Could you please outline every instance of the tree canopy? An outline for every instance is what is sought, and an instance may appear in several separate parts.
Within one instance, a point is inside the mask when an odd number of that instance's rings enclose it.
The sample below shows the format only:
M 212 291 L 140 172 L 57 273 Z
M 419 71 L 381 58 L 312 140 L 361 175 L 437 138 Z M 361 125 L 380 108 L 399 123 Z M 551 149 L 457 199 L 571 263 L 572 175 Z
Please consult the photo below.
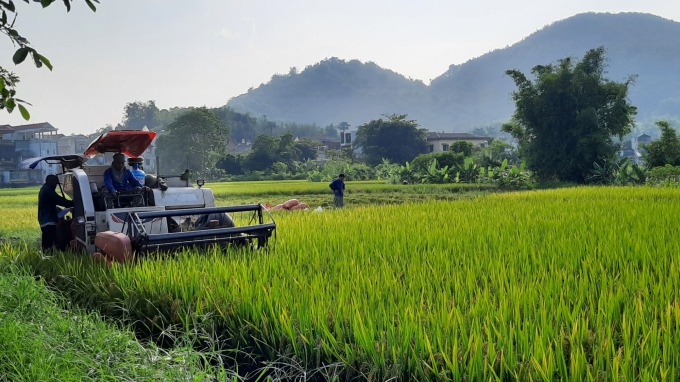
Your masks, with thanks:
M 183 114 L 167 127 L 166 132 L 157 138 L 157 152 L 161 159 L 160 165 L 163 172 L 176 173 L 181 172 L 187 165 L 190 169 L 198 171 L 201 176 L 210 177 L 217 161 L 225 156 L 229 137 L 229 130 L 215 113 L 204 107 L 190 110 Z
M 43 65 L 52 71 L 52 65 L 48 59 L 37 51 L 26 38 L 21 35 L 16 27 L 17 10 L 13 0 L 0 1 L 0 33 L 5 34 L 17 49 L 13 56 L 13 61 L 15 65 L 22 63 L 30 55 L 36 67 L 40 69 Z M 2 67 L 0 67 L 0 110 L 4 109 L 11 113 L 15 108 L 19 109 L 22 116 L 25 120 L 30 120 L 30 114 L 24 105 L 29 103 L 16 97 L 16 87 L 19 82 L 19 77 Z M 92 11 L 96 11 L 95 3 L 99 3 L 99 0 L 84 0 Z M 46 8 L 57 0 L 40 0 L 42 7 Z M 62 0 L 68 12 L 70 9 L 72 0 Z M 25 3 L 30 4 L 30 0 L 23 0 Z
M 135 101 L 126 104 L 124 109 L 125 111 L 123 120 L 124 128 L 132 130 L 142 130 L 145 126 L 149 129 L 153 129 L 157 125 L 156 120 L 156 116 L 160 110 L 156 107 L 154 99 L 146 102 Z
M 667 121 L 659 121 L 655 124 L 661 129 L 662 133 L 659 140 L 653 141 L 648 144 L 641 144 L 642 149 L 643 149 L 641 153 L 647 166 L 651 168 L 655 167 L 664 166 L 667 164 L 674 166 L 680 165 L 680 138 L 676 135 L 676 131 Z
M 427 130 L 419 128 L 417 122 L 413 120 L 408 120 L 406 114 L 383 115 L 386 119 L 373 120 L 358 127 L 356 138 L 353 145 L 362 149 L 364 162 L 371 165 L 377 165 L 386 159 L 393 163 L 404 163 L 412 160 L 417 156 L 424 152 L 427 140 Z
M 634 83 L 634 76 L 630 76 L 625 82 L 617 82 L 604 78 L 607 66 L 604 46 L 588 51 L 580 62 L 568 57 L 553 64 L 535 66 L 531 71 L 536 79 L 532 82 L 519 70 L 505 71 L 514 81 L 518 89 L 511 94 L 517 107 L 510 123 L 503 126 L 503 131 L 511 133 L 519 142 L 519 155 L 539 178 L 556 178 L 563 181 L 584 182 L 596 160 L 602 157 L 611 158 L 616 154 L 619 148 L 612 138 L 629 134 L 637 110 L 627 99 L 629 88 Z
M 450 145 L 449 150 L 455 153 L 462 153 L 464 157 L 468 157 L 471 156 L 473 151 L 475 147 L 474 144 L 468 141 L 462 140 L 460 140 L 455 142 Z
M 264 171 L 269 168 L 275 163 L 282 163 L 286 165 L 289 171 L 294 172 L 295 168 L 297 162 L 316 159 L 318 153 L 316 148 L 320 143 L 308 139 L 304 139 L 296 142 L 293 134 L 290 131 L 277 138 L 264 134 L 259 135 L 253 143 L 252 150 L 245 158 L 242 166 L 243 170 L 252 171 Z M 225 170 L 227 164 L 231 158 L 228 158 L 224 163 Z

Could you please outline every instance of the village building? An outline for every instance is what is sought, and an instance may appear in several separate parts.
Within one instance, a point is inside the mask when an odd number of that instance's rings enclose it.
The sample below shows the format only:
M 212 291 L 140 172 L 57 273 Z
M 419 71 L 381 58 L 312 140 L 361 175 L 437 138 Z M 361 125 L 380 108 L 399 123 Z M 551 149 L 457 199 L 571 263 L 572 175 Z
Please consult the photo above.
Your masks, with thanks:
M 486 147 L 492 139 L 491 137 L 482 136 L 468 133 L 448 133 L 428 132 L 427 137 L 427 152 L 433 153 L 448 151 L 450 146 L 456 142 L 461 141 L 467 141 L 472 143 L 478 147 Z

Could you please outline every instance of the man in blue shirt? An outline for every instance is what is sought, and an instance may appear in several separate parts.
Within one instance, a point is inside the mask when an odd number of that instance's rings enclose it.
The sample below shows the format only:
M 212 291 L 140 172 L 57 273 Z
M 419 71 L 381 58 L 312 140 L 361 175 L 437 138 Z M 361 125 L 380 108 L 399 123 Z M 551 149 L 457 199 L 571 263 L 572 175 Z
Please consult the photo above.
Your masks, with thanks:
M 334 202 L 335 208 L 344 208 L 344 191 L 345 187 L 344 180 L 344 174 L 340 173 L 338 179 L 334 180 L 329 186 L 334 192 Z
M 74 207 L 73 201 L 66 199 L 55 191 L 59 181 L 57 175 L 48 175 L 45 182 L 40 191 L 38 197 L 38 219 L 42 234 L 42 245 L 43 251 L 48 250 L 55 246 L 57 233 L 58 211 L 58 206 L 69 207 Z
M 136 187 L 144 187 L 144 189 L 148 191 L 149 189 L 143 185 L 135 178 L 130 170 L 125 168 L 125 157 L 123 153 L 118 153 L 113 156 L 113 162 L 110 168 L 105 171 L 103 175 L 105 187 L 109 190 L 112 195 L 117 195 L 119 191 L 126 191 L 134 189 Z

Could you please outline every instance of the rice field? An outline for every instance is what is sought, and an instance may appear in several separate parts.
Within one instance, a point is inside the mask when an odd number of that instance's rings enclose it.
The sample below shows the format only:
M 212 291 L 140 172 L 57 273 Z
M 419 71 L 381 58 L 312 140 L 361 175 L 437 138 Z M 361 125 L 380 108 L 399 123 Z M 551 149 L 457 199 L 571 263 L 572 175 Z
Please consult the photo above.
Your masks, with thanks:
M 222 251 L 217 249 L 143 261 L 136 265 L 105 268 L 87 258 L 65 254 L 46 259 L 30 248 L 3 246 L 1 255 L 18 258 L 78 302 L 111 315 L 124 314 L 152 329 L 178 325 L 188 330 L 203 328 L 223 340 L 228 348 L 237 348 L 263 360 L 285 359 L 307 370 L 324 370 L 324 378 L 341 380 L 562 381 L 672 381 L 680 379 L 680 223 L 680 189 L 595 187 L 497 194 L 469 199 L 359 207 L 336 211 L 277 214 L 278 236 L 275 249 L 267 252 Z

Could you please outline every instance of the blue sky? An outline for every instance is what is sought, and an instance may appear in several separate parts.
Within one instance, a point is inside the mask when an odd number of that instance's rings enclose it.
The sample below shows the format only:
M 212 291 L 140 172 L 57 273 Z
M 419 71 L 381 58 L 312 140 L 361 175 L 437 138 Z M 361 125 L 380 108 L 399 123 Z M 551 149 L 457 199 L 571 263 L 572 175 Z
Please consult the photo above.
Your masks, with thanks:
M 21 78 L 20 97 L 32 103 L 31 122 L 48 121 L 65 133 L 88 133 L 102 126 L 120 122 L 125 102 L 154 99 L 161 108 L 177 106 L 222 106 L 231 98 L 265 82 L 275 73 L 287 73 L 291 67 L 303 68 L 328 57 L 371 61 L 409 77 L 427 82 L 445 71 L 452 64 L 459 64 L 492 50 L 510 45 L 550 23 L 583 12 L 645 12 L 680 21 L 680 3 L 676 0 L 562 0 L 392 1 L 347 0 L 343 1 L 318 1 L 144 0 L 101 0 L 97 13 L 92 13 L 82 0 L 75 0 L 70 13 L 58 1 L 44 11 L 38 3 L 28 4 L 15 0 L 19 11 L 18 27 L 40 52 L 51 60 L 55 70 L 37 69 L 28 62 L 15 67 L 11 60 L 13 48 L 6 38 L 0 39 L 0 65 L 17 73 Z M 17 111 L 11 115 L 1 112 L 0 123 L 24 124 Z

